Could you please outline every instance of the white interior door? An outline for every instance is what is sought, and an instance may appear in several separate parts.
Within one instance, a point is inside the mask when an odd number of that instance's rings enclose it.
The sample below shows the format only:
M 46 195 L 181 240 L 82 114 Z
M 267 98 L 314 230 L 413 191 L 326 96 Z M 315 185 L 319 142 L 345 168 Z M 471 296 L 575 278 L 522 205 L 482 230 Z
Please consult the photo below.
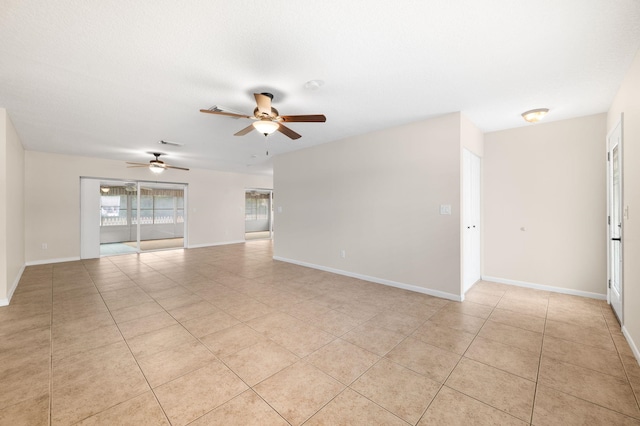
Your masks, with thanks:
M 481 162 L 480 158 L 468 150 L 463 149 L 463 227 L 462 231 L 463 235 L 463 294 L 481 278 L 481 259 L 480 255 L 481 251 L 480 236 L 480 196 Z
M 608 203 L 607 201 L 608 221 L 608 295 L 611 305 L 621 324 L 623 323 L 623 247 L 622 233 L 623 219 L 622 180 L 622 117 L 607 138 L 607 168 L 608 174 L 607 183 Z

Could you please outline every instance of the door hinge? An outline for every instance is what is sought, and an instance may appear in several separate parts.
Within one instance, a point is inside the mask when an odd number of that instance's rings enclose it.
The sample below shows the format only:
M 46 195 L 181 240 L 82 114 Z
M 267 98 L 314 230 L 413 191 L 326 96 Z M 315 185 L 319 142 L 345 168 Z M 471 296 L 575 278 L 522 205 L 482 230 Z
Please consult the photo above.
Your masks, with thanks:
M 610 161 L 610 154 L 611 153 L 607 152 L 607 161 Z
M 611 281 L 609 278 L 608 283 L 608 288 L 611 288 Z
M 611 223 L 611 218 L 609 215 L 607 220 L 608 224 L 609 226 Z

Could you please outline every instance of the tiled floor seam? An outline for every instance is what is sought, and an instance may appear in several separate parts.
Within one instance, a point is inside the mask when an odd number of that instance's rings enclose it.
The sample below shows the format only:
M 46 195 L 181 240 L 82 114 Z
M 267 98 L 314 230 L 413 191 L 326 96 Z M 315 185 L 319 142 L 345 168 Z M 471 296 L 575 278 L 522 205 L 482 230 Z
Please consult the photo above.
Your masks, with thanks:
M 537 369 L 535 382 L 536 384 L 534 394 L 532 409 L 532 413 L 531 422 L 533 421 L 533 415 L 535 411 L 535 403 L 537 395 L 538 389 L 538 385 L 539 377 L 541 369 L 541 362 L 543 353 L 541 347 L 540 354 L 538 360 L 538 367 Z M 497 305 L 496 303 L 492 308 L 490 313 L 488 317 L 483 319 L 482 325 L 479 330 L 474 334 L 473 338 L 465 350 L 463 354 L 464 355 L 461 355 L 460 359 L 466 354 L 469 349 L 469 348 L 476 340 L 481 330 L 490 318 L 491 314 L 496 311 Z M 51 310 L 49 334 L 50 338 L 50 345 L 49 349 L 50 353 L 50 362 L 49 366 L 50 370 L 50 376 L 52 376 L 52 363 L 53 347 L 52 349 L 53 341 L 53 309 Z M 546 327 L 548 319 L 548 309 L 547 311 L 544 320 L 544 325 L 542 335 L 542 344 L 544 347 L 544 343 L 547 338 L 546 331 Z M 440 386 L 435 394 L 433 399 L 432 400 L 425 409 L 420 418 L 422 418 L 424 415 L 428 410 L 432 402 L 442 390 L 445 386 L 444 384 L 440 384 Z M 51 387 L 52 385 L 52 381 L 50 381 L 49 386 L 50 393 L 49 398 L 49 423 L 51 423 L 51 409 L 52 391 Z M 590 402 L 592 401 L 587 401 L 581 398 L 576 398 L 591 404 L 595 405 L 593 406 L 598 406 L 610 411 L 618 413 L 620 412 L 607 407 Z M 631 384 L 630 383 L 629 369 L 625 363 L 622 363 L 623 367 L 625 371 L 625 375 L 627 383 Z M 617 345 L 615 346 L 617 353 L 618 351 L 618 358 L 621 362 L 623 358 L 621 358 L 623 354 L 620 347 Z M 404 336 L 402 340 L 396 344 L 396 346 L 400 344 L 405 341 L 406 341 L 407 337 L 411 336 L 411 334 Z M 138 285 L 135 281 L 136 280 L 132 280 L 136 285 L 139 288 L 146 294 L 148 295 L 148 293 Z M 175 318 L 163 307 L 162 306 L 163 311 L 173 318 Z M 634 396 L 636 403 L 637 405 L 638 403 L 638 398 L 636 394 L 634 392 Z M 167 278 L 169 279 L 178 285 L 179 285 L 176 280 L 169 277 Z M 339 394 L 335 396 L 332 400 L 336 398 L 339 395 L 343 394 L 345 390 L 342 390 Z M 489 407 L 496 408 L 494 407 L 481 401 L 480 402 L 484 405 L 485 405 Z M 123 337 L 120 328 L 116 322 L 116 326 L 117 326 L 121 336 Z M 368 370 L 374 366 L 370 366 L 369 369 L 365 370 L 359 377 L 366 373 Z M 459 360 L 455 367 L 451 370 L 454 371 L 455 369 L 458 365 L 460 361 L 461 360 Z M 322 410 L 326 405 L 326 403 L 324 406 L 319 408 L 317 412 Z M 201 344 L 203 344 L 201 340 L 197 338 L 195 339 Z M 446 379 L 445 377 L 444 383 L 448 379 L 451 373 L 450 372 Z M 103 299 L 102 294 L 98 290 L 98 294 L 100 294 L 103 301 L 104 301 L 104 297 Z M 605 314 L 603 310 L 602 312 L 606 321 L 606 312 Z M 505 294 L 504 292 L 503 294 L 499 300 L 502 300 Z M 65 280 L 64 279 L 64 278 L 57 277 L 61 281 Z M 110 314 L 112 314 L 110 310 L 107 305 L 107 309 Z M 52 285 L 52 297 L 53 299 L 53 289 L 54 287 Z M 211 348 L 210 350 L 205 344 L 204 346 L 211 352 Z M 352 382 L 351 382 L 348 387 L 351 389 L 350 386 L 354 383 Z M 611 328 L 609 328 L 609 333 L 611 336 Z M 340 336 L 333 335 L 336 338 L 340 338 Z M 242 323 L 246 325 L 247 324 L 243 321 L 239 321 Z M 119 403 L 113 406 L 124 403 L 124 401 Z M 160 404 L 159 403 L 159 402 L 156 397 L 156 403 Z M 634 418 L 627 415 L 625 415 L 625 417 Z M 374 365 L 376 365 L 376 364 L 381 361 L 378 360 Z M 588 369 L 587 370 L 596 371 L 598 370 Z M 219 358 L 214 355 L 215 359 L 219 359 Z M 573 365 L 577 365 L 570 362 L 569 364 Z M 154 269 L 153 267 L 149 266 L 150 269 Z M 562 392 L 563 393 L 567 395 L 569 395 L 568 393 Z M 53 300 L 52 300 L 51 304 L 53 307 Z M 549 306 L 549 302 L 547 302 L 547 307 Z M 131 348 L 129 348 L 129 352 L 131 353 Z M 254 388 L 249 386 L 250 390 Z M 212 409 L 212 411 L 216 409 L 217 407 Z M 140 367 L 138 364 L 138 368 L 142 369 Z M 496 369 L 499 370 L 504 371 L 506 370 Z M 424 320 L 423 323 L 424 325 L 424 322 L 428 320 Z M 162 274 L 166 277 L 168 277 L 166 275 Z M 188 292 L 192 293 L 192 290 Z M 623 415 L 625 414 L 623 413 L 619 413 Z M 140 263 L 145 263 L 141 261 Z M 230 288 L 232 287 L 224 286 Z M 152 298 L 154 300 L 158 300 L 153 298 Z M 155 396 L 155 391 L 154 393 L 154 398 Z M 499 410 L 503 412 L 505 411 L 501 410 Z M 110 316 L 113 318 L 113 315 Z M 94 281 L 94 285 L 95 287 L 95 283 Z M 550 339 L 551 335 L 549 335 Z M 126 344 L 126 340 L 125 338 L 125 342 Z M 230 369 L 232 372 L 234 371 Z M 147 380 L 147 384 L 149 384 L 148 382 Z M 266 404 L 270 406 L 268 403 Z M 162 409 L 163 411 L 164 413 L 164 409 Z M 315 413 L 311 415 L 315 415 Z M 165 417 L 166 419 L 166 415 L 165 413 Z M 161 404 L 160 407 L 162 408 Z M 331 341 L 335 341 L 335 339 L 334 340 Z M 332 334 L 334 333 L 329 333 Z M 564 340 L 566 339 L 561 339 Z M 394 349 L 389 349 L 392 350 Z M 135 355 L 134 358 L 135 360 Z M 137 358 L 136 361 L 137 363 Z M 492 367 L 495 368 L 497 367 Z M 607 373 L 602 373 L 605 374 Z M 145 378 L 146 380 L 146 375 Z M 176 379 L 171 379 L 174 380 Z M 150 389 L 150 384 L 149 387 Z M 380 404 L 375 404 L 378 405 Z M 388 411 L 390 410 L 385 410 Z M 306 421 L 309 419 L 305 420 Z
M 253 387 L 256 386 L 263 381 L 283 370 L 274 373 L 268 377 L 260 381 L 260 382 L 253 386 L 250 385 L 241 377 L 222 359 L 215 354 L 211 350 L 200 338 L 196 336 L 188 330 L 183 326 L 184 329 L 201 344 L 222 364 L 233 374 L 241 381 L 247 386 L 248 390 L 250 390 L 256 394 L 270 407 L 281 417 L 286 421 L 282 415 L 263 398 Z M 196 419 L 192 420 L 189 424 L 196 421 L 198 419 L 205 416 L 236 397 L 240 395 L 236 395 L 228 401 L 226 401 L 208 411 L 204 413 Z M 167 382 L 165 384 L 191 373 L 203 367 L 201 367 L 194 370 L 185 373 L 179 376 L 174 378 Z M 156 400 L 162 409 L 165 416 L 167 416 L 162 406 L 159 402 L 155 393 L 155 389 L 151 388 L 152 391 Z M 182 324 L 165 309 L 165 312 L 173 318 L 182 326 Z M 240 323 L 249 326 L 243 322 Z M 265 337 L 271 341 L 272 340 L 265 336 Z M 253 330 L 257 332 L 257 330 Z M 168 423 L 171 424 L 171 422 Z
M 51 308 L 49 326 L 49 336 L 50 334 L 49 343 L 50 343 L 49 348 L 49 398 L 48 421 L 48 425 L 52 425 L 53 391 L 53 290 L 54 286 L 53 281 L 53 269 L 52 267 L 51 276 Z
M 318 409 L 317 411 L 312 414 L 300 424 L 303 425 L 310 420 L 310 419 L 321 411 L 334 400 L 344 393 L 345 391 L 350 390 L 356 393 L 382 409 L 386 411 L 395 417 L 407 424 L 411 424 L 394 413 L 364 395 L 347 385 L 345 388 L 332 398 L 325 404 Z M 357 379 L 352 382 L 353 384 Z
M 595 405 L 602 408 L 622 415 L 632 419 L 640 420 L 640 416 L 636 418 L 607 406 L 604 406 L 595 402 L 587 400 L 576 395 L 570 394 L 560 389 L 557 389 L 553 387 L 549 387 L 557 392 L 564 394 L 569 395 L 574 398 L 578 399 L 586 403 Z M 630 387 L 631 387 L 630 381 L 625 366 L 623 361 L 622 363 L 621 355 L 619 351 L 616 346 L 616 351 L 625 372 L 625 376 Z M 565 363 L 572 365 L 592 371 L 602 374 L 605 374 L 612 377 L 618 377 L 599 371 L 593 369 L 568 362 Z M 636 400 L 636 404 L 638 404 L 638 399 L 634 391 L 633 393 Z M 537 395 L 538 380 L 536 380 L 536 393 Z M 546 327 L 543 336 L 543 346 L 544 344 L 544 336 L 546 333 Z M 534 399 L 534 411 L 535 409 L 535 397 Z M 545 326 L 546 322 L 547 318 L 545 318 Z M 541 351 L 541 358 L 542 356 L 542 349 Z M 607 331 L 611 334 L 610 330 Z M 560 340 L 566 340 L 565 338 Z M 639 407 L 640 410 L 640 404 Z
M 474 338 L 469 344 L 454 367 L 452 369 L 442 383 L 438 391 L 435 395 L 433 399 L 428 405 L 422 414 L 418 422 L 419 423 L 422 419 L 426 413 L 433 402 L 441 391 L 443 387 L 445 387 L 447 381 L 453 372 L 458 366 L 473 343 L 479 335 L 480 332 L 489 319 L 499 303 L 504 297 L 504 293 L 495 305 L 491 308 L 491 312 L 489 314 L 484 320 L 482 325 L 475 334 Z M 507 414 L 515 419 L 520 419 L 505 411 L 497 407 L 495 407 L 489 404 L 463 392 L 458 390 L 456 391 L 461 393 L 468 397 L 473 399 L 487 406 L 500 411 Z M 507 371 L 503 370 L 493 366 L 489 366 L 498 370 L 506 372 Z M 481 364 L 486 365 L 486 364 L 480 362 Z M 533 412 L 533 405 L 532 407 L 532 414 Z M 506 373 L 513 374 L 508 372 Z
M 640 402 L 638 398 L 638 392 L 636 391 L 631 383 L 631 380 L 629 376 L 628 368 L 625 362 L 623 361 L 621 352 L 619 351 L 617 346 L 614 344 L 616 351 L 618 355 L 618 358 L 622 365 L 624 373 L 628 383 L 632 390 L 635 399 L 639 409 L 640 411 Z M 638 362 L 636 359 L 636 363 Z
M 631 379 L 629 376 L 629 370 L 626 363 L 622 359 L 622 355 L 614 341 L 614 346 L 616 349 L 616 353 L 618 354 L 618 358 L 622 364 L 622 368 L 626 377 L 634 397 L 636 400 L 636 405 L 638 405 L 638 410 L 640 410 L 640 401 L 638 398 L 638 394 L 631 383 Z M 607 307 L 602 306 L 601 309 L 608 309 L 613 311 L 611 305 L 605 306 Z M 611 335 L 611 329 L 607 321 L 607 329 Z M 612 311 L 611 313 L 614 317 L 615 321 L 618 321 L 618 319 Z M 621 323 L 617 322 L 618 326 Z M 606 323 L 606 316 L 605 321 Z
M 375 365 L 383 359 L 385 359 L 385 355 L 379 357 L 381 358 L 375 363 L 364 371 L 349 384 L 344 386 L 346 387 L 340 392 L 328 401 L 315 412 L 302 422 L 301 424 L 304 424 L 306 422 L 319 412 L 330 403 L 340 395 L 347 389 L 349 389 L 357 393 L 386 411 L 390 413 L 396 417 L 400 419 L 396 414 L 392 412 L 381 406 L 374 401 L 371 400 L 350 387 L 354 382 L 358 380 L 361 376 L 365 374 Z M 276 372 L 271 375 L 270 376 L 263 379 L 259 382 L 254 385 L 255 386 L 250 386 L 243 380 L 244 383 L 254 392 L 262 399 L 282 417 L 282 415 L 263 398 L 254 387 L 258 386 L 258 385 L 271 377 L 276 374 L 278 374 L 278 372 Z M 337 339 L 340 339 L 340 337 L 334 335 L 335 339 L 325 344 L 318 348 L 313 352 L 315 352 L 321 349 Z M 411 335 L 407 335 L 392 348 L 388 351 L 386 352 L 388 353 L 390 352 L 401 343 L 409 337 Z M 244 322 L 242 322 L 244 325 L 261 334 L 262 334 L 260 331 L 255 329 L 248 324 Z M 235 374 L 237 375 L 224 361 L 220 359 L 221 362 Z M 323 373 L 328 375 L 330 377 L 342 384 L 338 379 L 323 371 Z M 299 360 L 295 362 L 308 362 L 303 359 L 307 357 L 299 357 Z M 268 340 L 274 342 L 274 343 L 279 345 L 278 343 L 270 339 L 269 337 L 265 336 Z M 266 314 L 262 316 L 265 316 L 270 314 Z M 368 350 L 365 348 L 360 348 L 366 350 Z M 413 371 L 407 367 L 405 367 L 412 371 Z M 421 374 L 419 373 L 418 373 L 414 371 L 414 372 L 418 374 Z M 238 376 L 241 380 L 243 379 Z M 313 368 L 319 368 L 317 367 L 313 366 L 315 367 Z M 400 420 L 404 421 L 404 419 Z M 321 369 L 318 370 L 322 371 Z M 256 319 L 251 319 L 254 320 Z M 427 321 L 426 319 L 425 322 Z M 355 328 L 358 326 L 354 327 Z M 404 422 L 407 423 L 409 422 Z
M 130 347 L 128 342 L 123 335 L 118 323 L 115 320 L 108 305 L 106 303 L 103 297 L 103 302 L 107 305 L 107 309 L 113 320 L 115 325 L 123 340 L 123 341 L 132 357 L 137 366 L 144 378 L 147 385 L 152 393 L 155 400 L 162 412 L 169 425 L 171 424 L 168 416 L 164 408 L 160 403 L 155 392 L 143 370 L 140 365 L 138 360 L 133 353 Z M 127 401 L 122 401 L 113 406 L 105 409 L 100 412 L 103 412 L 120 404 Z M 129 399 L 130 400 L 141 395 L 137 395 Z M 91 416 L 99 414 L 100 413 L 95 413 Z M 102 298 L 102 293 L 99 293 L 101 296 Z
M 532 410 L 529 424 L 533 425 L 533 419 L 535 411 L 535 407 L 538 390 L 540 370 L 542 359 L 544 347 L 544 342 L 546 331 L 547 315 L 545 315 L 542 335 L 542 339 L 538 361 L 538 367 L 537 367 L 535 384 L 534 395 L 532 405 Z

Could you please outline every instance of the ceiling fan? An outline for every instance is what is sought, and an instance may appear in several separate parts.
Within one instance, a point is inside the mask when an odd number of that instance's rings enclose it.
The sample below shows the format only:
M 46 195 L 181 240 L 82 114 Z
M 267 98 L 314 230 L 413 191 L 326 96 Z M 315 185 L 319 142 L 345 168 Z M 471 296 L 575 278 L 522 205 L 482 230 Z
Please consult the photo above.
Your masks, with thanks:
M 295 122 L 326 122 L 326 117 L 320 114 L 312 115 L 279 115 L 279 113 L 271 104 L 273 97 L 272 93 L 254 93 L 257 106 L 254 111 L 252 116 L 240 114 L 233 112 L 227 112 L 215 107 L 208 109 L 201 109 L 200 112 L 212 114 L 221 115 L 237 118 L 247 118 L 255 121 L 252 124 L 234 134 L 236 136 L 244 136 L 254 129 L 266 136 L 276 131 L 280 132 L 291 139 L 297 139 L 302 136 L 282 123 Z
M 161 153 L 150 153 L 156 157 L 152 160 L 148 164 L 144 163 L 126 162 L 126 163 L 131 165 L 126 167 L 130 168 L 141 167 L 147 167 L 154 173 L 158 174 L 168 168 L 188 171 L 190 169 L 181 167 L 173 166 L 167 164 L 160 160 L 159 159 L 160 155 L 164 155 Z

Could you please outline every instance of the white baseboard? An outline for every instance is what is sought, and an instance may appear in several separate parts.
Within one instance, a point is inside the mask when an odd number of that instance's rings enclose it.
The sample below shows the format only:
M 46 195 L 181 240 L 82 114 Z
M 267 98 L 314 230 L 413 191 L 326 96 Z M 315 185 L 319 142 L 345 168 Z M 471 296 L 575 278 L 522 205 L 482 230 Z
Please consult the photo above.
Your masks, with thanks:
M 622 332 L 630 347 L 635 357 L 637 362 L 640 364 L 640 352 L 634 341 L 625 326 L 621 327 Z
M 482 276 L 481 280 L 522 287 L 529 288 L 548 291 L 558 293 L 580 296 L 600 300 L 606 300 L 607 296 L 606 294 L 602 294 L 583 291 L 551 286 L 544 285 L 515 280 L 489 276 Z
M 48 264 L 61 263 L 68 262 L 77 261 L 81 260 L 80 257 L 72 257 L 68 258 L 64 258 L 50 259 L 31 261 L 26 262 L 26 266 L 31 266 Z
M 22 266 L 8 291 L 7 298 L 0 299 L 0 306 L 8 306 L 13 295 L 17 287 L 25 269 L 26 265 L 22 265 Z
M 365 275 L 309 263 L 277 256 L 272 258 L 276 260 L 316 269 L 341 275 L 359 279 L 389 286 L 403 289 L 441 298 L 460 302 L 463 300 L 463 296 L 453 294 L 413 285 Z
M 215 243 L 195 244 L 191 244 L 186 247 L 190 249 L 198 248 L 202 248 L 218 246 L 225 245 L 236 244 L 245 243 L 245 240 L 232 240 L 234 241 L 219 242 Z

